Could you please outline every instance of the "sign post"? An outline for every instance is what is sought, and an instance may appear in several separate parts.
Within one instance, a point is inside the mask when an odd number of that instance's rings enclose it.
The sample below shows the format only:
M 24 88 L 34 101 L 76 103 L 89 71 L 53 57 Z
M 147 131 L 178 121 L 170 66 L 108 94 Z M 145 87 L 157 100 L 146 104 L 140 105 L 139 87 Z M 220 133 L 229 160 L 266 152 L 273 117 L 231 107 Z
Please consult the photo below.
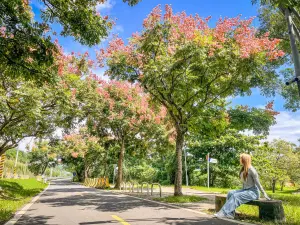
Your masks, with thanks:
M 209 163 L 218 163 L 218 160 L 213 158 L 208 157 L 210 156 L 209 152 L 206 157 L 207 161 L 207 178 L 208 176 L 207 181 L 207 186 L 209 189 L 209 183 L 210 173 L 209 169 L 210 171 L 210 167 Z
M 210 181 L 209 177 L 210 179 L 209 172 L 209 160 L 210 162 L 209 157 L 209 152 L 207 155 L 207 186 L 209 189 L 209 179 Z

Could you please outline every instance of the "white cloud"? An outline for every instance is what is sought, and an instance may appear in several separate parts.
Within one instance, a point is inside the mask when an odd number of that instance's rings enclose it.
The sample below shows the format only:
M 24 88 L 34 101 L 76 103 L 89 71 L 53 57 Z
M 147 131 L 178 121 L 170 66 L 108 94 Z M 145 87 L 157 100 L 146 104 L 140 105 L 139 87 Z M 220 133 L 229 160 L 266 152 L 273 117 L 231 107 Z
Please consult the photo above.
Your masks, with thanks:
M 285 111 L 281 111 L 279 115 L 276 116 L 276 118 L 277 124 L 271 127 L 270 130 L 270 134 L 268 138 L 269 141 L 280 138 L 285 140 L 288 141 L 298 144 L 298 141 L 297 141 L 300 137 L 300 112 L 298 112 L 294 113 Z
M 98 76 L 100 78 L 106 81 L 109 81 L 110 79 L 108 76 L 104 75 L 104 74 L 106 70 L 106 68 L 98 68 L 96 69 L 92 69 L 92 72 Z
M 119 25 L 116 25 L 114 28 L 115 31 L 120 33 L 124 32 L 124 30 L 123 26 Z
M 265 109 L 265 105 L 259 105 L 255 106 L 255 108 L 261 109 Z
M 96 7 L 96 9 L 99 13 L 100 12 L 104 10 L 110 10 L 115 4 L 116 3 L 111 0 L 108 0 L 103 3 L 99 3 Z

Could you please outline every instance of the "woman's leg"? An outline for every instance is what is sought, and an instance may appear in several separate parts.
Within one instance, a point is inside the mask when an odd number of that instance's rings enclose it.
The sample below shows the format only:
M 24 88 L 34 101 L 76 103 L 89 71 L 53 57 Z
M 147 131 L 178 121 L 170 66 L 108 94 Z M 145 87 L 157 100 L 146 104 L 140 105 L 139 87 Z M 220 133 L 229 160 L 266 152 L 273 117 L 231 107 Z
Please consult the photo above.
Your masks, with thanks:
M 228 192 L 227 197 L 227 202 L 233 194 L 243 191 L 244 190 L 232 190 Z
M 225 205 L 226 204 L 229 200 L 235 193 L 238 193 L 244 190 L 232 190 L 228 192 L 226 201 Z M 222 216 L 226 214 L 223 212 L 224 205 L 220 211 L 215 214 L 216 215 Z
M 237 208 L 242 204 L 249 202 L 258 198 L 257 196 L 257 192 L 256 192 L 252 190 L 239 190 L 241 191 L 234 192 L 230 197 L 223 207 L 222 207 L 221 211 L 227 216 L 233 216 L 233 214 L 236 208 Z

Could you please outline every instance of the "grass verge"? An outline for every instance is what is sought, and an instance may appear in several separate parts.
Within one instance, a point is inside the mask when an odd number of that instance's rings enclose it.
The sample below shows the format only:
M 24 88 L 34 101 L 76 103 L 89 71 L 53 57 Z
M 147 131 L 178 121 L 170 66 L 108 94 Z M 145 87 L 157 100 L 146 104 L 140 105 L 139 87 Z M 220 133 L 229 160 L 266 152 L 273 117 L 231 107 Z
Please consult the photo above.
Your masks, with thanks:
M 153 200 L 162 202 L 171 203 L 194 203 L 203 201 L 208 199 L 202 197 L 190 195 L 186 195 L 182 196 L 169 196 L 161 198 L 154 198 Z
M 227 192 L 231 190 L 232 189 L 224 188 L 210 187 L 210 188 L 199 186 L 190 186 L 189 188 L 196 190 L 207 192 L 218 193 L 224 194 L 229 193 Z
M 269 193 L 270 197 L 277 200 L 282 200 L 286 218 L 286 225 L 299 225 L 300 223 L 300 195 L 296 195 L 281 193 L 277 193 L 273 194 Z M 240 206 L 237 210 L 242 213 L 242 218 L 258 223 L 263 224 L 273 224 L 275 223 L 270 223 L 262 221 L 261 222 L 258 218 L 259 211 L 258 213 L 258 207 L 245 205 Z
M 9 220 L 16 211 L 31 200 L 31 198 L 41 192 L 47 185 L 34 179 L 21 180 L 17 179 L 16 180 L 8 179 L 0 179 L 0 187 L 3 189 L 0 193 L 0 224 L 4 224 L 5 221 Z

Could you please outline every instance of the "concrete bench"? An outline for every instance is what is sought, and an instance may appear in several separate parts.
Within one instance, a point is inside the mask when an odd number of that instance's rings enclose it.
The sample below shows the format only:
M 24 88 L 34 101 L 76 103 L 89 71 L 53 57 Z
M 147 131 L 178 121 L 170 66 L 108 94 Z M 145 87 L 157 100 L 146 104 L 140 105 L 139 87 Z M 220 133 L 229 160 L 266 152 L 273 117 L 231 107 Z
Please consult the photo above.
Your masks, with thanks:
M 265 220 L 279 222 L 285 222 L 285 218 L 284 211 L 282 204 L 282 201 L 276 200 L 263 200 L 259 199 L 261 200 L 256 200 L 246 203 L 247 205 L 251 205 L 258 206 L 259 208 L 259 218 Z M 218 195 L 216 196 L 215 197 L 215 208 L 216 212 L 218 212 L 226 202 L 226 195 Z

